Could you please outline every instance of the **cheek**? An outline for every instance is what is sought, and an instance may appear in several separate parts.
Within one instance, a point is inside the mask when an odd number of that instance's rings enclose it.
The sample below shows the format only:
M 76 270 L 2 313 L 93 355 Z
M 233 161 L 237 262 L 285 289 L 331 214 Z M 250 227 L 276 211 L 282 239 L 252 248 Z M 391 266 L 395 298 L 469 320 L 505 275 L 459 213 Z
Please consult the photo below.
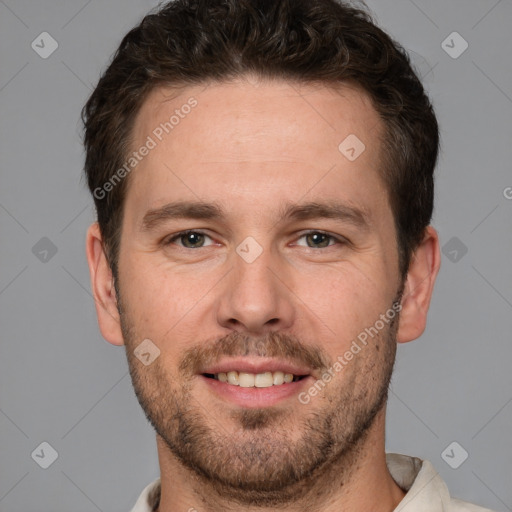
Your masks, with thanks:
M 204 296 L 206 291 L 213 287 L 215 280 L 213 275 L 210 283 L 203 273 L 194 275 L 191 271 L 185 274 L 167 266 L 152 263 L 152 258 L 145 255 L 125 260 L 121 281 L 122 285 L 121 292 L 127 315 L 134 326 L 139 336 L 147 337 L 162 345 L 168 344 L 172 341 L 171 345 L 177 349 L 181 339 L 186 346 L 186 340 L 191 336 L 195 336 L 192 332 L 200 322 L 196 322 L 197 316 L 203 314 Z
M 297 305 L 309 312 L 309 316 L 317 323 L 319 318 L 323 324 L 328 327 L 332 335 L 331 350 L 342 350 L 345 345 L 350 343 L 364 328 L 374 324 L 377 319 L 390 307 L 391 295 L 388 291 L 384 272 L 378 270 L 380 262 L 365 265 L 347 262 L 342 265 L 329 265 L 322 268 L 317 267 L 306 274 L 301 272 L 301 279 L 296 283 L 297 289 L 296 293 L 304 302 Z

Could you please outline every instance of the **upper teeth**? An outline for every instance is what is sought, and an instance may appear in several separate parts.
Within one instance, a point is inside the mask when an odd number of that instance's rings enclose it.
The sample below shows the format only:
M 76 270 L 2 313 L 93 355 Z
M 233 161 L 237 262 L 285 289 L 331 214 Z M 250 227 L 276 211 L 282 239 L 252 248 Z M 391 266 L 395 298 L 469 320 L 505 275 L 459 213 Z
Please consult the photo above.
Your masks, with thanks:
M 294 375 L 289 373 L 285 374 L 283 371 L 267 372 L 256 374 L 235 371 L 231 371 L 226 373 L 222 372 L 214 375 L 217 380 L 242 387 L 269 387 L 273 385 L 280 385 L 284 383 L 289 383 L 293 381 Z

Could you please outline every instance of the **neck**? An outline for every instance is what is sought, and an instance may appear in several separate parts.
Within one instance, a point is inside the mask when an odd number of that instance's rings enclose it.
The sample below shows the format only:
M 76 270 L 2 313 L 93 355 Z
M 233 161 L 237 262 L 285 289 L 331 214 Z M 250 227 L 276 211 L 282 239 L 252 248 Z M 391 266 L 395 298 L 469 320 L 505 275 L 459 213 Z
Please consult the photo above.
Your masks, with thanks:
M 325 467 L 320 468 L 310 476 L 308 482 L 301 481 L 293 491 L 294 500 L 278 508 L 283 512 L 352 512 L 369 509 L 375 512 L 392 512 L 405 495 L 392 478 L 386 465 L 384 441 L 385 408 L 383 408 L 375 419 L 367 434 L 351 452 L 342 455 Z M 157 444 L 161 476 L 161 497 L 158 512 L 218 512 L 228 510 L 243 510 L 249 512 L 268 512 L 275 511 L 275 506 L 242 507 L 226 493 L 219 493 L 218 488 L 179 463 L 161 437 L 157 435 Z

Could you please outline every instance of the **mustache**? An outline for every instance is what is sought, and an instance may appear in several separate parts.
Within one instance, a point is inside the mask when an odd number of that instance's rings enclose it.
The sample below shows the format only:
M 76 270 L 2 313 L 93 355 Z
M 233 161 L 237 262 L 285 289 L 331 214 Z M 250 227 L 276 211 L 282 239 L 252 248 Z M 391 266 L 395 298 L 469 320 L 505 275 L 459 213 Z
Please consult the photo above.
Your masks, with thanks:
M 325 370 L 332 366 L 331 359 L 327 353 L 320 348 L 311 346 L 306 344 L 293 335 L 276 332 L 271 332 L 261 337 L 255 337 L 235 331 L 223 337 L 209 341 L 186 350 L 179 367 L 180 372 L 186 374 L 197 374 L 202 367 L 216 363 L 227 356 L 233 357 L 252 356 L 284 359 L 315 370 Z

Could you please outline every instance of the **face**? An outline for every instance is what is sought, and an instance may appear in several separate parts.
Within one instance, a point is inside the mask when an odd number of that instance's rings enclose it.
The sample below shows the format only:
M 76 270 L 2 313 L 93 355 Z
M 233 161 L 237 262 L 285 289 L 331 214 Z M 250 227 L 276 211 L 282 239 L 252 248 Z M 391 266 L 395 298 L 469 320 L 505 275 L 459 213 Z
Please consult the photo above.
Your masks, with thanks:
M 347 459 L 361 448 L 378 412 L 383 410 L 395 354 L 398 313 L 392 304 L 401 298 L 396 233 L 386 190 L 379 176 L 383 125 L 364 93 L 348 86 L 337 89 L 276 81 L 266 84 L 242 81 L 191 88 L 177 92 L 156 89 L 143 105 L 135 123 L 133 148 L 155 143 L 130 174 L 122 226 L 117 287 L 123 337 L 135 392 L 144 410 L 171 455 L 219 490 L 246 502 L 283 501 L 341 457 Z M 146 366 L 133 352 L 146 339 L 151 340 L 150 351 L 160 354 Z M 294 375 L 292 382 L 282 382 L 284 373 Z M 171 128 L 160 125 L 174 116 Z

